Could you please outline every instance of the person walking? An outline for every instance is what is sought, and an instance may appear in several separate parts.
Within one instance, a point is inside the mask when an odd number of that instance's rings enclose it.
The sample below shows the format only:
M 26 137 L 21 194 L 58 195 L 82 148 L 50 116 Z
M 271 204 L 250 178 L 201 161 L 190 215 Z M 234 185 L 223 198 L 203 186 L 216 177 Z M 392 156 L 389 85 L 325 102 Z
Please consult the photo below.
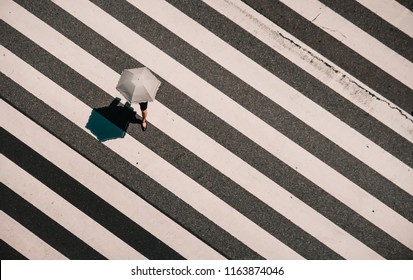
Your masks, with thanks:
M 148 108 L 148 102 L 142 102 L 140 103 L 139 103 L 142 115 L 141 126 L 142 130 L 145 131 L 146 131 L 147 127 L 147 117 L 148 111 L 147 106 Z
M 157 92 L 160 86 L 161 82 L 150 70 L 145 67 L 138 67 L 140 68 L 128 69 L 123 70 L 120 77 L 116 88 L 126 99 L 131 104 L 135 103 L 139 103 L 141 112 L 142 112 L 141 127 L 143 131 L 147 130 L 148 122 L 147 124 L 148 106 L 148 102 L 154 101 Z

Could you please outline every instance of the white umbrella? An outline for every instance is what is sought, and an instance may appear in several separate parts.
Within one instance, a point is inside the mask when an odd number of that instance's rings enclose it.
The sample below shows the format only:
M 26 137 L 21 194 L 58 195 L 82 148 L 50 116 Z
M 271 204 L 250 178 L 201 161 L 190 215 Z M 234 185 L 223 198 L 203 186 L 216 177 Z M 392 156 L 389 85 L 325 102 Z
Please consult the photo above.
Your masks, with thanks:
M 161 83 L 145 66 L 140 68 L 130 69 L 123 70 L 117 85 L 116 88 L 130 103 L 136 103 L 141 102 L 154 101 L 156 94 Z

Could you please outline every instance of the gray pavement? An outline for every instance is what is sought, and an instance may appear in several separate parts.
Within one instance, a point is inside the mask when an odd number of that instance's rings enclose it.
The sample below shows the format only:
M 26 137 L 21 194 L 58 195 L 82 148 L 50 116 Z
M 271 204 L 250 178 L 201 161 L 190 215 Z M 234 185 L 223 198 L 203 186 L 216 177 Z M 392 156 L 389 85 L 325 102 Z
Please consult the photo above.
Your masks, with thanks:
M 413 223 L 413 197 L 392 182 L 275 102 L 130 4 L 122 0 L 106 1 L 93 0 L 92 2 L 231 99 L 322 161 L 407 221 Z M 74 124 L 58 111 L 37 98 L 2 72 L 1 76 L 1 96 L 4 101 L 49 132 L 204 243 L 227 259 L 260 259 L 265 258 L 163 185 Z M 341 201 L 203 106 L 161 77 L 162 85 L 156 98 L 159 102 L 253 168 L 267 177 L 382 257 L 388 259 L 413 259 L 413 250 Z M 408 166 L 413 167 L 412 142 L 407 140 L 300 68 L 201 1 L 180 1 L 168 0 L 169 3 L 330 113 Z M 129 123 L 127 134 L 268 233 L 306 259 L 344 259 L 342 255 L 246 190 L 236 182 L 151 123 L 151 103 L 149 109 L 149 129 L 142 133 L 137 121 L 125 117 Z M 103 200 L 2 127 L 1 131 L 1 153 L 148 259 L 185 259 L 185 256 Z M 346 46 L 302 18 L 282 3 L 275 1 L 245 1 L 248 5 L 321 54 L 407 112 L 413 111 L 413 97 L 412 90 Z M 114 98 L 2 20 L 0 24 L 1 44 L 17 56 L 63 88 L 92 109 L 108 107 Z M 118 73 L 124 69 L 145 66 L 49 0 L 34 1 L 16 0 L 18 4 Z M 2 211 L 31 231 L 69 259 L 103 259 L 107 257 L 102 254 L 14 192 L 2 180 L 1 185 Z M 320 1 L 407 59 L 413 61 L 412 39 L 354 1 Z M 1 259 L 28 258 L 2 239 Z M 1 174 L 2 178 L 14 174 Z

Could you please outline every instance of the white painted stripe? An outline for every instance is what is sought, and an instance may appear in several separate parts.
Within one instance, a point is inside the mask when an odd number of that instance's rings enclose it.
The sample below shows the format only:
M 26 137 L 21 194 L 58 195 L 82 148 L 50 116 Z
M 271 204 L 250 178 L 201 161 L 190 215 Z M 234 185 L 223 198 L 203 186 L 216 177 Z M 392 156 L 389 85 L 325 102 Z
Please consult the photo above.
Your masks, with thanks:
M 344 257 L 351 259 L 358 259 L 365 258 L 370 259 L 379 257 L 377 254 L 333 223 L 318 213 L 274 182 L 225 149 L 213 140 L 158 102 L 151 103 L 151 122 L 173 139 L 207 162 L 261 200 Z M 62 36 L 51 28 L 45 29 L 32 20 L 29 25 L 45 36 L 44 41 L 26 32 L 32 40 L 53 54 L 78 72 L 83 74 L 94 84 L 116 97 L 120 94 L 113 91 L 113 85 L 117 83 L 119 75 L 95 58 Z M 59 47 L 57 51 L 50 42 L 59 43 Z M 31 14 L 19 14 L 28 20 Z M 61 48 L 65 52 L 59 52 Z M 66 54 L 70 53 L 71 57 Z
M 55 3 L 124 51 L 147 66 L 170 83 L 229 124 L 273 154 L 339 200 L 408 247 L 413 249 L 413 241 L 410 237 L 413 233 L 413 224 L 327 165 L 287 138 L 210 85 L 190 71 L 113 18 L 90 2 L 81 0 L 67 1 L 56 0 Z M 306 107 L 301 105 L 299 100 L 295 100 L 297 106 Z M 275 86 L 272 91 L 278 92 Z M 331 118 L 323 119 L 330 120 L 322 123 L 330 122 Z M 89 17 L 92 13 L 95 17 Z M 381 164 L 389 164 L 387 161 Z M 136 48 L 137 44 L 141 48 Z
M 392 0 L 379 0 L 381 1 L 373 0 L 356 0 L 361 4 L 397 28 L 411 37 L 413 37 L 413 12 L 403 6 L 396 1 Z
M 38 260 L 67 260 L 67 258 L 59 252 L 38 237 L 19 223 L 2 211 L 0 211 L 0 238 L 24 256 L 29 259 Z M 2 170 L 0 167 L 0 171 Z
M 5 119 L 11 121 L 4 125 L 8 131 L 38 153 L 100 197 L 129 218 L 150 232 L 157 238 L 188 259 L 225 259 L 221 255 L 163 214 L 124 186 L 55 137 L 41 127 L 26 118 L 20 114 L 14 111 L 10 116 L 3 112 Z
M 122 138 L 103 142 L 108 147 L 152 178 L 212 221 L 259 254 L 268 259 L 302 259 L 302 257 L 231 207 L 184 174 L 127 134 Z M 3 47 L 1 47 L 0 58 L 0 65 L 1 71 L 34 95 L 59 112 L 86 132 L 93 135 L 89 130 L 85 128 L 92 109 L 84 104 L 69 93 Z
M 327 33 L 358 53 L 377 66 L 413 90 L 413 63 L 403 57 L 370 35 L 354 25 L 350 22 L 317 0 L 279 0 L 283 3 L 315 25 L 323 30 Z
M 222 1 L 206 0 L 202 0 L 207 4 L 273 49 L 342 96 L 378 120 L 409 141 L 413 143 L 413 117 L 396 105 L 366 85 L 302 42 L 239 0 L 226 0 Z
M 413 195 L 413 172 L 410 167 L 396 158 L 367 138 L 362 135 L 339 119 L 335 117 L 320 106 L 304 96 L 253 61 L 223 41 L 203 27 L 165 1 L 157 0 L 148 1 L 128 0 L 134 5 L 154 19 L 221 65 L 268 97 L 282 106 L 301 120 L 319 132 L 386 178 L 394 183 L 404 190 Z M 265 131 L 261 131 L 261 135 L 267 138 Z M 413 134 L 413 121 L 410 126 Z M 274 94 L 275 90 L 283 94 Z M 247 129 L 251 130 L 252 125 Z M 329 120 L 321 122 L 319 120 Z
M 1 180 L 7 186 L 27 201 L 85 242 L 104 256 L 109 259 L 145 259 L 145 257 L 108 231 L 89 217 L 80 211 L 46 186 L 4 156 L 0 154 L 0 163 L 2 167 Z M 18 116 L 13 108 L 2 100 L 0 103 L 0 107 L 3 115 L 1 119 L 2 126 L 6 127 L 5 121 L 13 125 L 17 125 L 18 121 Z M 30 131 L 34 134 L 37 131 Z

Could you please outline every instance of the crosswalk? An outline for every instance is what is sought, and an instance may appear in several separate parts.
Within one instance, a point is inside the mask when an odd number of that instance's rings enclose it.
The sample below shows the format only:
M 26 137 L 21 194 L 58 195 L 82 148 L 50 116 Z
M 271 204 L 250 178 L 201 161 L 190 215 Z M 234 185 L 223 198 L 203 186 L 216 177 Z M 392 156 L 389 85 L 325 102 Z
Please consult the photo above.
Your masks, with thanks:
M 321 1 L 179 0 L 91 0 L 39 0 L 0 0 L 1 32 L 1 154 L 0 159 L 2 259 L 214 259 L 413 259 L 413 43 L 413 13 L 399 1 Z M 162 82 L 156 101 L 149 104 L 148 131 L 142 132 L 132 111 L 115 88 L 122 70 L 146 65 Z M 122 134 L 102 142 L 90 128 L 93 112 L 108 112 L 95 124 L 104 130 L 120 122 Z

